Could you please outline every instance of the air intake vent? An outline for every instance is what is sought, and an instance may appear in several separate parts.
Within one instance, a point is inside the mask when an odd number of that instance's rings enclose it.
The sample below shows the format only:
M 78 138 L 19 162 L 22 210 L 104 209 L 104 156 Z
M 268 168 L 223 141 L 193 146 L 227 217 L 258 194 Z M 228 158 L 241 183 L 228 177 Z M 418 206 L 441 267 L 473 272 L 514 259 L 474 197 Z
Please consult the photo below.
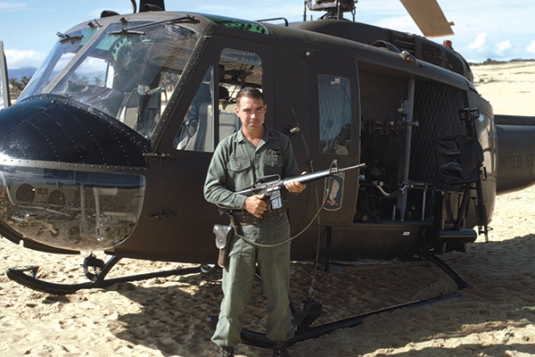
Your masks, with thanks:
M 414 36 L 413 36 L 409 34 L 396 31 L 390 31 L 391 38 L 391 42 L 398 48 L 402 51 L 406 51 L 413 55 L 415 55 L 415 45 Z

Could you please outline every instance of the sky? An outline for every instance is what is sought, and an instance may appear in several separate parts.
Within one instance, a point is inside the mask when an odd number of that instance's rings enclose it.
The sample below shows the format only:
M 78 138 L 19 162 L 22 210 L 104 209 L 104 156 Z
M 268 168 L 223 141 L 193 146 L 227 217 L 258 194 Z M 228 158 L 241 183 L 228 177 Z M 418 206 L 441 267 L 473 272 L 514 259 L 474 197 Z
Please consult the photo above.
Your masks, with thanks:
M 455 23 L 453 30 L 456 35 L 433 39 L 441 44 L 444 40 L 451 40 L 456 51 L 460 52 L 468 61 L 479 63 L 489 59 L 504 61 L 515 59 L 535 59 L 535 25 L 532 19 L 535 15 L 535 1 L 517 0 L 437 0 L 447 20 Z M 124 14 L 132 13 L 132 5 L 130 0 L 46 0 L 0 1 L 0 41 L 4 41 L 4 48 L 9 69 L 28 67 L 37 67 L 46 56 L 58 39 L 56 32 L 64 32 L 76 25 L 100 17 L 101 10 L 111 10 Z M 279 17 L 284 17 L 290 21 L 302 21 L 304 4 L 302 0 L 166 0 L 166 11 L 188 11 L 221 15 L 251 20 Z M 421 34 L 399 0 L 359 0 L 355 17 L 356 21 L 406 32 Z M 308 17 L 318 18 L 322 13 L 309 11 Z

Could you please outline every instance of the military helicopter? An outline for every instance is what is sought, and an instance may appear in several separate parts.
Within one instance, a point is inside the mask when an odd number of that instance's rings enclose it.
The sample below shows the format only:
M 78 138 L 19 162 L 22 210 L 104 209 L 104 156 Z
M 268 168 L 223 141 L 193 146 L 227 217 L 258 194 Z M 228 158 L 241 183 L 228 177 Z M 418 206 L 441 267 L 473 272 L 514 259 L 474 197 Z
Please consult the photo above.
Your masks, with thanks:
M 343 168 L 365 163 L 365 169 L 348 171 L 311 183 L 305 194 L 289 198 L 292 230 L 303 234 L 292 243 L 292 260 L 314 261 L 319 251 L 326 271 L 332 260 L 349 261 L 359 258 L 387 259 L 417 256 L 435 262 L 463 288 L 467 283 L 436 255 L 454 250 L 462 251 L 481 234 L 487 239 L 496 195 L 526 188 L 534 183 L 533 151 L 527 138 L 535 131 L 533 118 L 494 116 L 490 103 L 478 94 L 468 62 L 447 43 L 442 45 L 423 37 L 351 21 L 343 16 L 355 12 L 355 0 L 306 0 L 302 22 L 290 23 L 284 18 L 252 21 L 206 14 L 165 11 L 164 1 L 148 0 L 135 4 L 131 15 L 104 11 L 101 16 L 57 34 L 59 40 L 12 107 L 7 95 L 3 102 L 8 107 L 0 111 L 0 234 L 9 240 L 32 250 L 62 254 L 103 251 L 111 257 L 106 263 L 89 253 L 83 264 L 88 283 L 58 284 L 37 278 L 38 266 L 8 268 L 7 276 L 25 286 L 53 294 L 62 294 L 139 279 L 213 271 L 217 257 L 212 230 L 214 223 L 227 223 L 227 219 L 203 199 L 203 183 L 213 150 L 222 139 L 241 129 L 235 111 L 237 91 L 246 85 L 261 89 L 270 105 L 266 120 L 267 125 L 289 134 L 302 171 L 314 172 L 329 167 L 335 159 Z M 450 35 L 451 26 L 435 1 L 402 1 L 426 36 Z M 105 276 L 121 258 L 200 264 L 196 267 L 109 279 Z M 363 316 L 316 328 L 305 326 L 292 342 L 356 324 Z M 251 343 L 262 345 L 263 337 L 252 332 L 247 335 Z M 307 11 L 322 11 L 319 20 L 307 21 Z

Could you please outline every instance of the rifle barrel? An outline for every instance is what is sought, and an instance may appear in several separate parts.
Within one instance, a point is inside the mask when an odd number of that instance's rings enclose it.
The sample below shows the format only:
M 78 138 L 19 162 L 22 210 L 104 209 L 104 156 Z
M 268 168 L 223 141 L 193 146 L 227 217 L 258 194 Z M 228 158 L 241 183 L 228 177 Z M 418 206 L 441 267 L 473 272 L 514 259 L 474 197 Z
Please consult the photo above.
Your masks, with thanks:
M 341 172 L 357 168 L 365 167 L 366 164 L 365 163 L 361 163 L 353 166 L 350 166 L 345 168 L 337 169 L 338 172 L 335 173 Z
M 338 169 L 338 167 L 333 167 L 329 169 L 319 171 L 308 174 L 303 175 L 289 178 L 283 180 L 283 186 L 292 181 L 296 181 L 304 184 L 326 177 L 330 176 L 335 175 L 341 172 L 353 169 L 364 167 L 366 165 L 364 163 L 344 168 Z

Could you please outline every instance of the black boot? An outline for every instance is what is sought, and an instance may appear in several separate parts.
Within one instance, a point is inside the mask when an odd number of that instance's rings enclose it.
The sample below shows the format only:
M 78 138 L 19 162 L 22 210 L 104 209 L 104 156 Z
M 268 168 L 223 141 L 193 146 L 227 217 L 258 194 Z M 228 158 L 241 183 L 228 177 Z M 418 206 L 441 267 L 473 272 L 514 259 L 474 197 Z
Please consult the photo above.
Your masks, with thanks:
M 285 341 L 280 341 L 282 342 L 273 342 L 273 357 L 290 357 L 289 353 L 287 351 L 287 346 Z
M 234 357 L 233 347 L 231 346 L 229 347 L 221 347 L 221 351 L 218 357 Z

